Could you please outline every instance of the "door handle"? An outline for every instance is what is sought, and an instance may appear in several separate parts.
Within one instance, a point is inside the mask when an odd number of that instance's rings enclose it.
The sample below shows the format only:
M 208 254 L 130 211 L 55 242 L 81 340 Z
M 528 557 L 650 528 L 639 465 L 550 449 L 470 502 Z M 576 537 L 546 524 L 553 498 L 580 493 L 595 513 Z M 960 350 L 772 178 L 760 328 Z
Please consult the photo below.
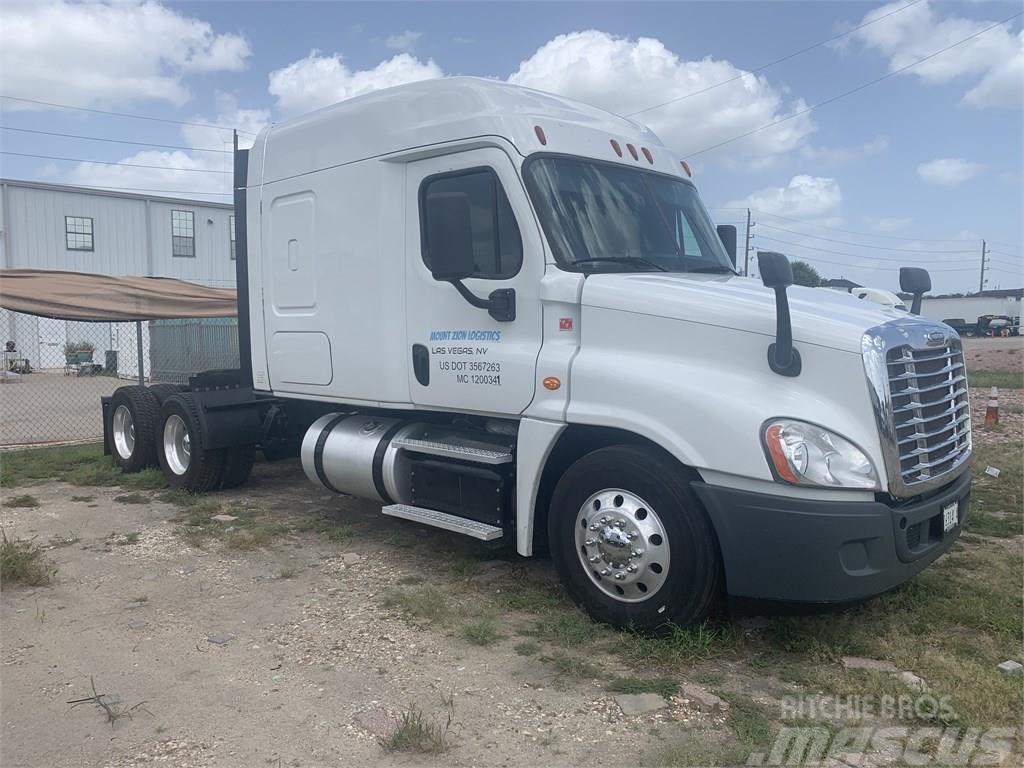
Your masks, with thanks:
M 427 347 L 421 344 L 414 344 L 412 347 L 412 356 L 413 370 L 415 377 L 419 384 L 425 387 L 429 385 L 430 377 L 429 354 Z

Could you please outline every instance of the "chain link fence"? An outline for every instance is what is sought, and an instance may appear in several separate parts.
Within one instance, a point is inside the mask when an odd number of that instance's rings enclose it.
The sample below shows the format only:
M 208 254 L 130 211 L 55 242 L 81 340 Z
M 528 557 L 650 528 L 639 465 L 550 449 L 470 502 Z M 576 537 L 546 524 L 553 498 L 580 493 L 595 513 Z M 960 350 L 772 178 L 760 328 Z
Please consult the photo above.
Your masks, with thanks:
M 112 394 L 117 387 L 137 383 L 186 383 L 190 375 L 205 370 L 239 366 L 237 320 L 233 318 L 179 319 L 121 323 L 67 321 L 38 317 L 0 309 L 0 333 L 4 349 L 0 377 L 0 449 L 16 447 L 101 440 L 103 432 L 100 397 Z

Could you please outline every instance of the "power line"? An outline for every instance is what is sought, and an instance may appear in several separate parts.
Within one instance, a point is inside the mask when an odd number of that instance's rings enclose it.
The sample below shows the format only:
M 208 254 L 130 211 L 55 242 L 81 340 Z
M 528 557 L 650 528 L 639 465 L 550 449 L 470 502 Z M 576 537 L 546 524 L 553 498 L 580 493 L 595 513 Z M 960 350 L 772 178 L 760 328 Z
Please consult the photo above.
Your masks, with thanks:
M 757 235 L 758 238 L 802 249 L 843 256 L 855 259 L 864 259 L 887 262 L 903 263 L 906 264 L 904 260 L 897 258 L 890 258 L 875 256 L 866 256 L 862 254 L 856 254 L 843 251 L 839 251 L 807 245 L 779 239 L 764 235 Z M 941 264 L 947 264 L 952 262 L 937 262 Z M 946 270 L 937 270 L 940 271 L 948 271 Z
M 919 3 L 922 0 L 913 0 L 907 4 L 890 12 L 831 37 L 748 71 L 744 71 L 733 77 L 701 89 L 625 115 L 625 117 L 631 117 L 663 107 L 709 91 L 741 79 L 748 74 L 754 74 L 837 40 L 863 28 L 869 26 Z
M 939 55 L 959 46 L 1023 15 L 1023 11 L 1010 16 L 937 51 L 923 57 L 913 62 L 860 85 L 784 117 L 778 119 L 746 132 L 694 152 L 684 153 L 684 157 L 690 158 L 700 155 L 793 119 L 808 113 L 818 108 L 834 102 L 863 90 L 871 86 L 887 80 Z
M 989 249 L 988 252 L 1010 257 L 1016 259 L 1021 258 L 1017 255 L 997 250 Z
M 211 173 L 229 175 L 231 171 L 193 168 L 186 168 L 178 166 L 167 166 L 140 164 L 125 162 L 63 157 L 16 152 L 3 150 L 0 154 L 5 155 L 71 162 L 90 163 L 160 170 Z
M 109 191 L 131 191 L 159 193 L 165 195 L 186 195 L 201 196 L 205 195 L 226 196 L 232 196 L 233 192 L 221 192 L 186 190 L 169 190 L 153 188 L 144 188 L 121 186 L 101 186 L 89 184 L 69 186 L 77 186 L 84 189 L 93 189 Z
M 100 142 L 169 149 L 197 152 L 205 152 L 225 154 L 231 154 L 230 150 L 192 147 L 115 139 L 100 137 L 80 135 L 6 126 L 0 126 L 0 130 L 12 131 L 35 134 Z
M 252 132 L 224 125 L 180 120 L 113 111 L 63 104 L 0 94 L 0 98 L 15 101 L 64 109 L 88 112 L 114 116 L 180 125 L 225 130 L 233 130 L 250 135 L 257 135 Z
M 963 250 L 949 251 L 945 250 L 923 251 L 921 249 L 903 248 L 899 248 L 860 243 L 824 237 L 789 229 L 784 228 L 761 222 L 761 227 L 784 232 L 823 241 L 872 249 L 879 250 L 913 253 L 920 255 L 943 254 L 960 254 L 975 253 L 975 250 Z
M 810 227 L 847 234 L 873 238 L 920 242 L 955 243 L 963 242 L 976 243 L 977 239 L 950 238 L 940 239 L 889 235 L 844 229 L 830 226 L 803 219 L 789 217 L 752 208 L 751 211 L 761 216 L 766 216 L 800 224 Z M 710 210 L 725 210 L 744 211 L 748 209 L 739 207 L 730 208 L 726 207 L 717 207 Z

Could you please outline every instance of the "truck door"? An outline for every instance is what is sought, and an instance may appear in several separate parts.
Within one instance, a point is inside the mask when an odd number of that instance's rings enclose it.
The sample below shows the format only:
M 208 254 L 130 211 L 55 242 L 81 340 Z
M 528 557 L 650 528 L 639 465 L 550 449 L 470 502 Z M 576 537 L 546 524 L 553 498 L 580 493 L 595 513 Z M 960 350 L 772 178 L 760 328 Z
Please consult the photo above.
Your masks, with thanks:
M 537 358 L 542 341 L 542 321 L 538 290 L 544 267 L 542 240 L 524 189 L 509 156 L 497 148 L 484 148 L 410 163 L 407 168 L 406 285 L 409 382 L 412 402 L 421 406 L 500 414 L 521 414 L 534 397 Z M 495 290 L 514 289 L 515 320 L 499 321 L 485 309 L 472 306 L 451 282 L 435 280 L 427 264 L 426 225 L 443 226 L 438 213 L 443 207 L 438 201 L 463 196 L 468 204 L 475 272 L 461 283 L 476 297 L 487 299 Z

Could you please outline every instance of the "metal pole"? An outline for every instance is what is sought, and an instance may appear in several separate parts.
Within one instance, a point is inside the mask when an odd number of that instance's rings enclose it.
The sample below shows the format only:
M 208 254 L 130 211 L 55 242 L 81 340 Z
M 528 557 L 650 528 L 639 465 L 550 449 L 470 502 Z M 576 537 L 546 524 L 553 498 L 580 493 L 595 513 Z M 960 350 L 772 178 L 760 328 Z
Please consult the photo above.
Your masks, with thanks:
M 985 260 L 986 262 L 986 242 L 983 238 L 982 242 L 981 261 L 981 266 L 979 284 L 979 293 L 983 292 L 984 288 Z
M 142 322 L 141 319 L 136 321 L 137 345 L 138 375 L 138 381 L 140 386 L 145 386 L 145 379 L 143 355 Z
M 746 229 L 745 246 L 744 269 L 744 276 L 749 276 L 749 252 L 751 220 L 751 215 L 749 207 L 746 212 Z

